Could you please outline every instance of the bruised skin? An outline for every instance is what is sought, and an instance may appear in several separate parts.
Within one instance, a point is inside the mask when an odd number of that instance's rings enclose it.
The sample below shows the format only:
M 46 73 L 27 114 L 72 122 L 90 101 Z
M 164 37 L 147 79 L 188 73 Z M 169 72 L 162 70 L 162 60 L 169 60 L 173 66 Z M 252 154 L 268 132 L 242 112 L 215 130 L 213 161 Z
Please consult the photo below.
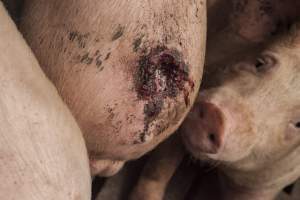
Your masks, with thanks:
M 53 81 L 64 100 L 68 105 L 83 131 L 91 158 L 118 161 L 124 161 L 137 158 L 150 150 L 176 130 L 189 110 L 194 101 L 202 73 L 205 38 L 206 22 L 205 1 L 175 1 L 171 0 L 159 1 L 96 1 L 90 0 L 85 2 L 68 0 L 62 1 L 40 1 L 34 0 L 25 2 L 20 28 L 49 78 Z

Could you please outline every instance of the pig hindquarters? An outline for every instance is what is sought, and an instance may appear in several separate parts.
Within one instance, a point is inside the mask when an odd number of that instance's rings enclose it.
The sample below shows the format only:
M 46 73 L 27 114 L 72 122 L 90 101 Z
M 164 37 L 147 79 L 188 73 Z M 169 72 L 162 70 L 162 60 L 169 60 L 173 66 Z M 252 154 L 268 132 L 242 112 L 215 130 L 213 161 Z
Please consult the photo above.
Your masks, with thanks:
M 116 173 L 125 161 L 138 158 L 152 149 L 176 130 L 183 120 L 194 101 L 201 81 L 204 56 L 206 29 L 206 1 L 167 0 L 139 1 L 134 0 L 124 1 L 115 0 L 87 1 L 56 0 L 50 1 L 32 0 L 25 2 L 20 28 L 37 57 L 44 71 L 53 82 L 64 100 L 68 105 L 83 131 L 90 157 L 93 174 L 98 174 L 108 176 Z
M 8 15 L 2 3 L 0 3 L 0 19 L 1 23 L 0 34 L 0 47 L 1 51 L 0 60 L 0 124 L 0 172 L 1 176 L 0 191 L 0 199 L 7 200 L 17 199 L 28 200 L 72 200 L 90 200 L 91 186 L 87 152 L 81 132 L 70 112 L 59 96 L 55 88 L 46 77 L 43 73 L 36 59 Z

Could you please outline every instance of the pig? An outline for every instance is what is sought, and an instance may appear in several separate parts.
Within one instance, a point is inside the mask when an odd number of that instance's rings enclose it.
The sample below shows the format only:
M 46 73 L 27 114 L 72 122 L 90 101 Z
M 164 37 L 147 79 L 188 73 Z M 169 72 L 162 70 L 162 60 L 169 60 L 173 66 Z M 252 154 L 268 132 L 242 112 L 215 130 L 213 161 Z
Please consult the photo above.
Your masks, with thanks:
M 300 101 L 300 81 L 299 57 L 300 37 L 300 27 L 298 23 L 289 33 L 270 44 L 266 48 L 256 60 L 248 60 L 235 65 L 229 71 L 221 86 L 207 90 L 202 92 L 197 103 L 182 128 L 183 141 L 187 149 L 197 158 L 217 160 L 220 164 L 220 168 L 224 174 L 225 187 L 223 197 L 225 199 L 273 199 L 282 188 L 296 180 L 300 175 L 300 160 L 298 156 L 300 149 Z
M 229 200 L 246 200 L 250 199 L 261 200 L 273 199 L 282 188 L 296 180 L 300 175 L 299 161 L 300 141 L 299 134 L 300 130 L 299 97 L 299 73 L 297 52 L 299 47 L 295 45 L 295 41 L 299 43 L 300 38 L 292 39 L 293 35 L 289 35 L 286 39 L 268 48 L 257 61 L 248 61 L 234 66 L 224 85 L 201 92 L 199 99 L 179 131 L 182 135 L 183 141 L 187 150 L 195 157 L 203 161 L 216 162 L 223 175 L 221 180 L 223 188 L 222 199 Z M 166 186 L 184 155 L 184 151 L 173 150 L 176 145 L 167 145 L 159 148 L 149 162 L 132 194 L 130 199 L 162 199 Z
M 32 52 L 19 32 L 4 7 L 2 2 L 0 2 L 0 19 L 1 23 L 0 34 L 0 47 L 1 51 L 0 62 L 0 125 L 0 174 L 2 179 L 0 185 L 0 199 L 7 200 L 19 199 L 26 200 L 38 200 L 45 199 L 50 200 L 54 199 L 59 200 L 90 200 L 91 196 L 91 179 L 87 151 L 81 131 L 70 111 L 60 97 L 54 86 L 44 74 Z
M 257 46 L 258 55 L 254 52 L 249 56 L 243 56 L 237 55 L 238 59 L 243 57 L 244 61 L 229 60 L 235 64 L 226 65 L 220 69 L 210 71 L 204 79 L 209 83 L 204 83 L 206 90 L 201 91 L 194 107 L 178 132 L 181 136 L 184 146 L 194 157 L 199 159 L 203 162 L 210 162 L 221 170 L 220 184 L 222 193 L 220 199 L 229 200 L 266 200 L 273 199 L 283 187 L 295 181 L 300 175 L 300 160 L 297 155 L 300 151 L 300 70 L 299 66 L 300 36 L 300 28 L 299 23 L 291 27 L 286 25 L 287 29 L 282 29 L 281 34 L 270 41 L 261 44 L 252 38 L 245 38 L 238 32 L 230 34 L 240 38 L 241 42 L 253 42 L 252 46 Z M 163 199 L 164 191 L 168 183 L 184 155 L 181 144 L 174 137 L 170 142 L 163 145 L 158 148 L 146 166 L 137 185 L 132 192 L 130 199 L 149 199 L 154 200 Z M 207 50 L 209 56 L 214 57 L 210 52 L 222 52 L 215 48 L 216 44 L 211 45 L 213 51 Z M 268 34 L 268 29 L 260 32 L 265 38 Z M 218 63 L 224 55 L 217 54 Z M 239 30 L 234 25 L 230 30 Z M 231 56 L 230 52 L 224 56 Z M 229 40 L 223 42 L 228 44 Z
M 190 109 L 196 97 L 202 76 L 206 38 L 206 1 L 183 0 L 147 1 L 92 0 L 82 1 L 67 0 L 61 1 L 31 0 L 24 3 L 20 25 L 20 29 L 39 61 L 44 71 L 55 85 L 63 99 L 69 107 L 83 132 L 88 150 L 91 163 L 91 170 L 93 175 L 110 176 L 116 173 L 126 161 L 138 158 L 151 150 L 175 131 L 180 125 Z

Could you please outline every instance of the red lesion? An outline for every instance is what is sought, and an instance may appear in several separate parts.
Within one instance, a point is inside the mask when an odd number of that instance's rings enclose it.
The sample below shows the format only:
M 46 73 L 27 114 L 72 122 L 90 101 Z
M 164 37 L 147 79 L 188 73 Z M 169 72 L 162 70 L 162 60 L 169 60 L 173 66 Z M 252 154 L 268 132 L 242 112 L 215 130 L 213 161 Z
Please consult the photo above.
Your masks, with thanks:
M 165 47 L 160 47 L 160 46 L 155 49 L 151 50 L 149 54 L 142 56 L 139 61 L 139 66 L 136 81 L 136 90 L 140 99 L 148 100 L 160 96 L 164 98 L 168 97 L 172 98 L 177 97 L 181 90 L 184 94 L 187 94 L 189 90 L 186 86 L 186 82 L 190 89 L 190 90 L 194 90 L 194 81 L 189 78 L 189 72 L 188 65 L 183 61 L 182 57 L 178 51 L 174 50 L 170 50 Z
M 135 88 L 139 99 L 147 101 L 145 105 L 144 111 L 145 117 L 145 128 L 144 132 L 148 132 L 149 125 L 161 112 L 166 98 L 170 98 L 173 99 L 180 95 L 179 94 L 183 93 L 186 106 L 190 105 L 189 95 L 190 97 L 190 91 L 194 89 L 194 82 L 189 76 L 189 69 L 188 65 L 184 62 L 182 54 L 177 51 L 173 49 L 169 49 L 163 46 L 159 46 L 155 48 L 150 50 L 150 52 L 146 53 L 140 57 L 138 64 L 137 72 L 135 76 Z

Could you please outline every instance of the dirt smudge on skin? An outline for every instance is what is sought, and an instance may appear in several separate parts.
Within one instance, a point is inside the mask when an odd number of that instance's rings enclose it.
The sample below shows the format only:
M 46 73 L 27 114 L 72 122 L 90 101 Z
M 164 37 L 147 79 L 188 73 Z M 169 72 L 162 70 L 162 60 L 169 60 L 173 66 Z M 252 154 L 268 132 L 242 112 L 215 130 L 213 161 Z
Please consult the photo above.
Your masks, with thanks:
M 147 101 L 144 107 L 144 128 L 143 133 L 140 134 L 143 139 L 148 135 L 150 125 L 158 116 L 161 112 L 166 98 L 170 98 L 175 99 L 179 94 L 183 93 L 186 106 L 190 105 L 189 95 L 190 91 L 194 89 L 194 82 L 189 77 L 189 66 L 184 61 L 181 53 L 174 49 L 169 49 L 164 46 L 157 46 L 157 47 L 146 52 L 139 58 L 137 71 L 134 78 L 135 82 L 134 84 L 138 99 Z
M 79 33 L 81 32 L 75 31 L 73 31 L 69 33 L 68 39 L 72 42 L 76 42 L 78 46 L 78 47 L 82 49 L 86 47 L 87 42 L 90 36 L 90 34 L 89 33 L 83 34 Z
M 142 36 L 135 39 L 133 43 L 133 48 L 134 52 L 137 52 L 139 49 L 142 42 L 142 40 L 144 36 L 143 34 Z
M 110 58 L 111 52 L 107 53 L 107 54 L 104 60 L 108 60 Z
M 92 56 L 91 58 L 89 55 L 89 53 L 85 53 L 87 54 L 84 54 L 81 58 L 80 62 L 84 64 L 88 65 L 92 64 L 94 60 Z
M 67 38 L 70 42 L 74 44 L 79 50 L 74 51 L 73 45 L 71 50 L 67 47 L 63 48 L 62 51 L 66 54 L 73 58 L 73 62 L 77 64 L 79 63 L 88 66 L 93 65 L 97 68 L 97 73 L 102 71 L 104 68 L 103 64 L 105 60 L 103 59 L 102 58 L 102 54 L 100 50 L 98 49 L 91 50 L 90 45 L 91 45 L 91 40 L 94 41 L 93 39 L 93 35 L 89 33 L 82 33 L 78 31 L 68 31 Z M 90 49 L 89 52 L 85 49 Z M 82 69 L 79 69 L 78 72 Z M 107 56 L 106 54 L 106 58 L 107 60 Z M 100 39 L 95 39 L 98 40 Z
M 97 68 L 100 68 L 102 64 L 101 56 L 97 56 L 96 59 L 96 64 Z
M 113 35 L 111 40 L 114 41 L 120 38 L 124 33 L 125 27 L 119 25 Z

